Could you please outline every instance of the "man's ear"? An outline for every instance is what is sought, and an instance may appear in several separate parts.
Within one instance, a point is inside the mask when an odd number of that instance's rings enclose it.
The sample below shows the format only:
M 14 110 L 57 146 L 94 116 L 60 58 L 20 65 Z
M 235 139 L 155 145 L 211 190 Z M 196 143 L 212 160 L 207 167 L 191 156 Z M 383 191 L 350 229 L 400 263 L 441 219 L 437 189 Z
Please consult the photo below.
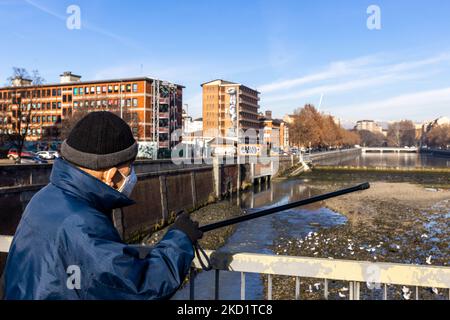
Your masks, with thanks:
M 104 172 L 103 177 L 103 181 L 108 185 L 112 187 L 114 186 L 113 179 L 116 174 L 117 174 L 118 170 L 116 167 L 114 167 L 110 169 L 109 170 Z

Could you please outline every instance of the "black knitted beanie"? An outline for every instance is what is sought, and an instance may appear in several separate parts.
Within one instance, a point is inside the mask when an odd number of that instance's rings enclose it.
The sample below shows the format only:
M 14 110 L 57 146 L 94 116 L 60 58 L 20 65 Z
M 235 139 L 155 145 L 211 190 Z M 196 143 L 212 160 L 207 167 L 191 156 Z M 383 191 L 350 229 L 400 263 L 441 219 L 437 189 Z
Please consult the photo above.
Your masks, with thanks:
M 124 120 L 110 112 L 102 111 L 100 112 L 91 112 L 80 120 L 71 131 L 68 137 L 63 143 L 61 149 L 61 156 L 66 160 L 76 165 L 94 170 L 100 170 L 110 168 L 122 163 L 135 159 L 138 152 L 138 144 L 134 138 L 130 128 Z

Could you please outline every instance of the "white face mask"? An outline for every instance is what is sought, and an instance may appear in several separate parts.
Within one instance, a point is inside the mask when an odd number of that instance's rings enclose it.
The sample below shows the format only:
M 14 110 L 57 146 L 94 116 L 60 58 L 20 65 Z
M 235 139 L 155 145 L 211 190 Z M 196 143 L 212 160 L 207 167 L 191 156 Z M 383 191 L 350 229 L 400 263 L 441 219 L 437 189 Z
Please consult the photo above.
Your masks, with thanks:
M 125 177 L 124 175 L 125 180 L 122 185 L 118 190 L 120 192 L 129 198 L 134 188 L 138 181 L 137 176 L 135 173 L 134 167 L 132 167 L 131 170 L 130 174 L 127 176 Z

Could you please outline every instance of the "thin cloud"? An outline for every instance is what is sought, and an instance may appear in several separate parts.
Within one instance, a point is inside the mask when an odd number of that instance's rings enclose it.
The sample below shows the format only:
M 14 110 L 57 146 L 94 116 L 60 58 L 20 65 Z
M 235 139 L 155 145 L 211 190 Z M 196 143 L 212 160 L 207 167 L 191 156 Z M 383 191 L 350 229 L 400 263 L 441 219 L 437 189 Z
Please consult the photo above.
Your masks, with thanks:
M 405 94 L 382 100 L 367 102 L 369 103 L 356 104 L 347 106 L 333 107 L 333 109 L 340 110 L 364 110 L 364 112 L 369 111 L 395 110 L 399 112 L 404 112 L 406 108 L 409 112 L 412 109 L 422 109 L 425 107 L 436 105 L 442 106 L 447 104 L 447 108 L 441 110 L 448 113 L 444 115 L 450 115 L 450 87 L 437 89 Z
M 94 25 L 83 20 L 82 24 L 82 28 L 113 39 L 123 44 L 136 49 L 140 47 L 137 44 L 121 36 L 111 32 L 98 27 Z M 67 21 L 67 15 L 62 15 L 40 4 L 39 4 L 32 0 L 25 0 L 25 2 L 33 7 L 62 21 Z
M 292 100 L 310 97 L 324 93 L 328 94 L 348 92 L 354 90 L 369 87 L 369 86 L 384 85 L 401 80 L 409 80 L 419 78 L 423 76 L 419 74 L 387 74 L 381 76 L 357 79 L 352 80 L 338 84 L 328 85 L 319 86 L 307 89 L 291 94 L 286 94 L 269 97 L 265 97 L 263 101 L 268 102 L 281 101 L 288 100 Z
M 305 85 L 317 82 L 332 80 L 337 80 L 356 75 L 360 78 L 363 76 L 370 78 L 377 74 L 387 75 L 392 74 L 394 77 L 396 73 L 404 72 L 419 68 L 438 64 L 444 62 L 450 62 L 450 53 L 443 53 L 429 58 L 393 64 L 383 65 L 375 64 L 380 61 L 376 56 L 368 56 L 346 61 L 335 62 L 330 64 L 324 71 L 297 78 L 270 83 L 259 87 L 259 90 L 264 94 L 270 94 L 277 91 L 286 90 Z M 313 92 L 310 94 L 316 94 L 318 90 L 310 89 L 304 92 Z M 291 97 L 303 96 L 303 94 L 295 94 Z M 280 98 L 286 99 L 286 95 L 280 95 Z M 267 98 L 274 102 L 277 98 Z M 356 79 L 353 81 L 360 81 L 360 79 Z M 325 92 L 319 90 L 318 93 Z
M 356 73 L 362 66 L 366 66 L 375 60 L 375 57 L 371 56 L 363 57 L 352 60 L 346 61 L 340 61 L 331 63 L 324 71 L 318 73 L 307 75 L 302 77 L 275 82 L 263 85 L 258 88 L 261 92 L 268 93 L 282 89 L 287 89 L 298 86 L 319 81 L 334 79 L 340 77 Z

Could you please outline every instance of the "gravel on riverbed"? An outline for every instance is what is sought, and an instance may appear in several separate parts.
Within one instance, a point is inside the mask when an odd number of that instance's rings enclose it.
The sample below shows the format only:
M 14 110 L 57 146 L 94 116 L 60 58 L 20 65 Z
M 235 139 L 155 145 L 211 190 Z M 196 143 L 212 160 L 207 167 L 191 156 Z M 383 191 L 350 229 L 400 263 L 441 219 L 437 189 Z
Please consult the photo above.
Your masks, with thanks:
M 242 213 L 241 209 L 228 201 L 222 201 L 205 206 L 195 211 L 190 214 L 192 219 L 199 222 L 200 226 L 220 221 L 241 215 Z M 205 233 L 203 237 L 199 242 L 203 249 L 215 250 L 224 245 L 227 239 L 234 231 L 236 226 L 230 226 Z M 153 245 L 162 239 L 164 235 L 170 227 L 170 226 L 152 234 L 151 236 L 144 240 L 144 243 L 148 245 Z
M 372 184 L 372 189 L 325 201 L 324 205 L 334 211 L 344 214 L 349 220 L 348 224 L 307 235 L 304 239 L 279 239 L 274 244 L 273 249 L 276 254 L 320 258 L 429 265 L 440 266 L 448 266 L 450 262 L 450 226 L 448 222 L 450 217 L 450 190 L 434 189 L 406 183 L 389 183 L 381 182 Z M 294 299 L 295 281 L 292 277 L 278 277 L 273 278 L 273 298 L 278 299 Z M 324 280 L 314 279 L 302 279 L 301 292 L 302 299 L 323 299 Z M 349 284 L 339 281 L 329 282 L 330 299 L 349 299 Z M 398 286 L 388 286 L 389 299 L 415 299 L 415 289 Z M 448 299 L 448 290 L 428 288 L 419 288 L 420 299 Z M 369 290 L 365 284 L 361 284 L 361 296 L 367 299 L 380 299 L 383 290 Z M 322 187 L 326 189 L 336 189 L 336 186 Z

